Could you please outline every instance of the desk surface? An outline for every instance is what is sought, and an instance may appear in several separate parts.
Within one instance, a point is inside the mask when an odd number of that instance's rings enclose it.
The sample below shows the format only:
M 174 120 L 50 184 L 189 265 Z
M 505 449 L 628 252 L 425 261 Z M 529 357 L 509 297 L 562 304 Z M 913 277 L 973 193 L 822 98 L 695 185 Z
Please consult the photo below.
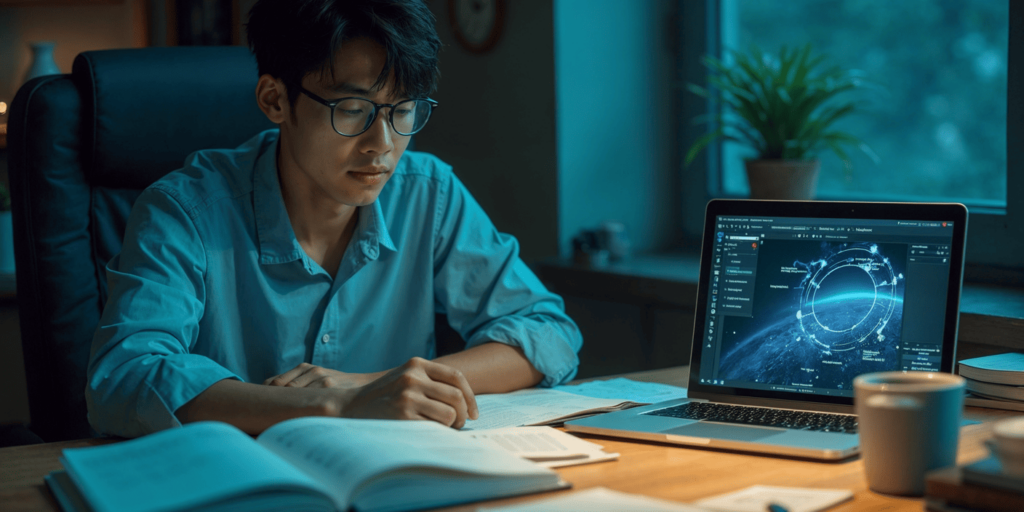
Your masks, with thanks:
M 688 502 L 754 485 L 767 485 L 849 489 L 855 492 L 854 499 L 831 509 L 838 512 L 855 511 L 921 511 L 922 500 L 881 495 L 868 491 L 861 459 L 857 457 L 843 462 L 817 462 L 710 450 L 645 442 L 619 440 L 598 436 L 580 436 L 602 445 L 606 451 L 620 453 L 620 460 L 559 469 L 558 473 L 578 490 L 599 486 L 681 502 Z M 61 468 L 58 458 L 64 448 L 93 446 L 112 442 L 108 440 L 90 439 L 0 449 L 0 503 L 5 511 L 60 511 L 43 483 L 43 475 Z M 990 424 L 983 423 L 965 427 L 961 436 L 958 463 L 964 463 L 982 458 L 987 453 L 982 443 L 990 434 Z M 632 379 L 686 386 L 686 367 L 623 375 Z M 967 418 L 986 422 L 1018 413 L 970 407 L 966 413 Z M 543 494 L 490 502 L 494 505 L 534 500 L 554 494 Z M 475 510 L 479 504 L 448 509 L 457 512 Z

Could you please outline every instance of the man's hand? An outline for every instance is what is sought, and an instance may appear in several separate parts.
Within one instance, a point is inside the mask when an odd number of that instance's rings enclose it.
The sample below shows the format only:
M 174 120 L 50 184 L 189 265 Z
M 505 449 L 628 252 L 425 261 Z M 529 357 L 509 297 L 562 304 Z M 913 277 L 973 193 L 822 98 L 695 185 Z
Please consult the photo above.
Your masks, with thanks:
M 475 396 L 467 380 L 459 370 L 440 363 L 414 357 L 403 365 L 390 371 L 371 383 L 358 389 L 353 389 L 341 411 L 341 416 L 353 418 L 368 418 L 430 420 L 458 429 L 462 427 L 467 419 L 477 419 L 478 411 Z
M 467 419 L 477 419 L 478 411 L 474 394 L 468 382 L 460 371 L 446 365 L 416 357 L 411 359 L 407 363 L 384 374 L 350 374 L 327 369 L 304 363 L 284 374 L 268 379 L 265 384 L 289 387 L 314 387 L 339 389 L 337 409 L 342 417 L 357 418 L 431 420 L 457 429 L 462 427 Z
M 262 384 L 267 385 L 285 387 L 334 388 L 350 389 L 366 385 L 384 375 L 384 372 L 365 374 L 347 373 L 329 369 L 306 363 L 302 363 L 292 369 L 282 374 L 267 378 Z

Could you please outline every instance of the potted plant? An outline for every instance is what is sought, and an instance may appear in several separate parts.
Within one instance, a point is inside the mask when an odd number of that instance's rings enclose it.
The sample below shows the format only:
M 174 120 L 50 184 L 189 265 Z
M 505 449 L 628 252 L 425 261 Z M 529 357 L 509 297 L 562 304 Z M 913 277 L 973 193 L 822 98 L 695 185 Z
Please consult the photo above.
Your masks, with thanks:
M 15 270 L 13 240 L 13 233 L 10 195 L 8 190 L 4 183 L 0 182 L 0 274 L 13 274 Z
M 860 139 L 832 127 L 836 121 L 857 111 L 859 106 L 855 101 L 836 99 L 842 94 L 869 85 L 858 71 L 832 66 L 819 70 L 827 59 L 825 55 L 812 55 L 811 44 L 790 51 L 783 47 L 777 59 L 753 47 L 748 54 L 731 51 L 735 64 L 731 66 L 714 57 L 706 56 L 702 62 L 710 71 L 708 82 L 719 91 L 721 100 L 728 108 L 724 115 L 711 116 L 715 129 L 696 140 L 686 155 L 686 165 L 690 164 L 699 152 L 716 139 L 730 140 L 754 149 L 757 157 L 745 160 L 752 199 L 813 199 L 820 165 L 816 155 L 822 149 L 831 149 L 843 162 L 847 173 L 853 167 L 844 146 L 851 146 L 862 151 L 876 162 L 878 157 Z M 688 83 L 689 91 L 706 98 L 710 96 L 708 89 Z

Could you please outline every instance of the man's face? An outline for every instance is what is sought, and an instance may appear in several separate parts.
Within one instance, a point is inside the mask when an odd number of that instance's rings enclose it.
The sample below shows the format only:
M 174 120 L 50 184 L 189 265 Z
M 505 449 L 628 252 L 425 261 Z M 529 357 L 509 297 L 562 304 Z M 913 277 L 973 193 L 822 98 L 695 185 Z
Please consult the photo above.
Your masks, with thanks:
M 391 109 L 382 109 L 367 132 L 354 137 L 340 136 L 331 125 L 331 109 L 300 93 L 290 105 L 291 111 L 281 124 L 281 151 L 278 164 L 280 173 L 294 173 L 292 177 L 299 183 L 310 186 L 314 193 L 341 205 L 358 206 L 373 204 L 409 143 L 409 136 L 398 135 L 387 121 Z M 303 78 L 303 88 L 329 101 L 345 97 L 361 97 L 379 104 L 394 104 L 407 98 L 392 97 L 393 84 L 389 81 L 381 90 L 371 90 L 385 63 L 385 51 L 379 44 L 369 38 L 357 38 L 343 44 L 335 54 L 333 65 L 333 77 L 312 73 Z

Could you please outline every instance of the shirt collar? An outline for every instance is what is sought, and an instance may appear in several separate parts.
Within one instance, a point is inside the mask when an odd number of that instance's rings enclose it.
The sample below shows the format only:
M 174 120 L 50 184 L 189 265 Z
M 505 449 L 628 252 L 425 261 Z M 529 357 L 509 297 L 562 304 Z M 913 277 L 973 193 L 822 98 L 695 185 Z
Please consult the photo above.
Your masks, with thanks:
M 304 253 L 294 234 L 284 203 L 277 170 L 277 153 L 279 141 L 274 141 L 257 160 L 254 175 L 254 203 L 256 227 L 260 250 L 260 264 L 277 264 L 301 259 Z M 371 260 L 378 259 L 381 248 L 393 251 L 397 250 L 389 234 L 380 204 L 379 198 L 370 205 L 359 207 L 359 220 L 350 244 L 356 243 L 365 257 Z

